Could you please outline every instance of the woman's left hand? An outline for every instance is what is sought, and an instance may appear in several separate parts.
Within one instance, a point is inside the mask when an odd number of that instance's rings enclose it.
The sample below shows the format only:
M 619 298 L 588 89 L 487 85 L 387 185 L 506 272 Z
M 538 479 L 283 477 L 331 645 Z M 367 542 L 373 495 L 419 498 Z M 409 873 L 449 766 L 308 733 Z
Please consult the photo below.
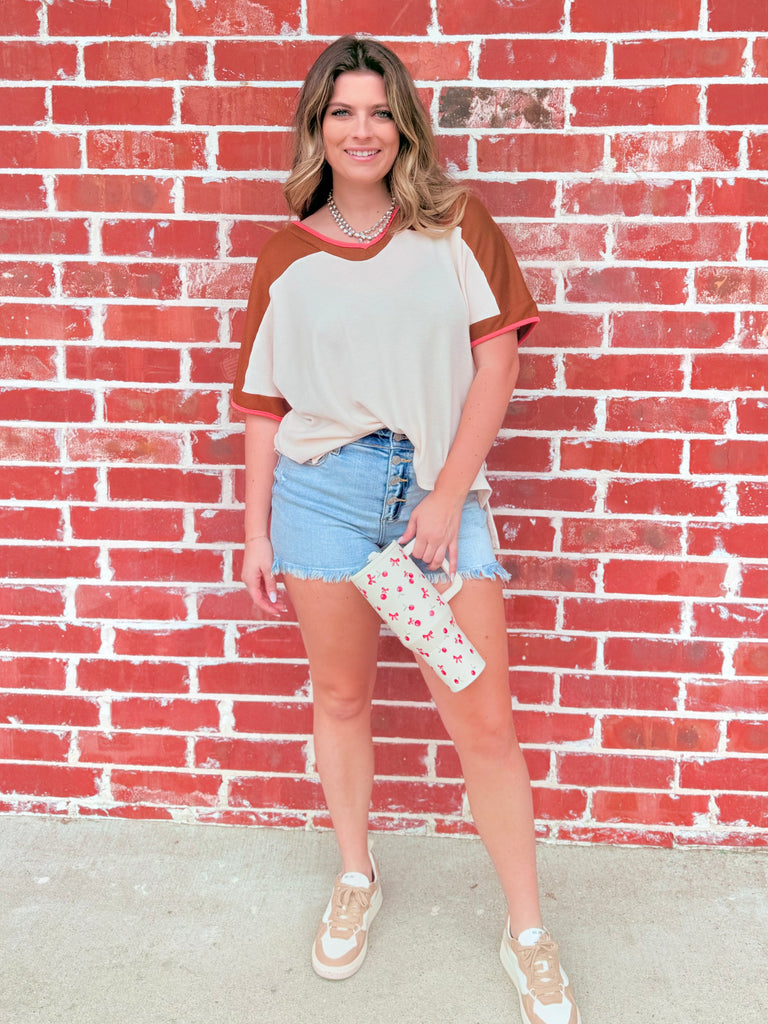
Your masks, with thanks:
M 449 574 L 452 579 L 457 570 L 458 554 L 458 535 L 464 501 L 464 497 L 449 496 L 434 489 L 412 510 L 405 532 L 400 540 L 401 545 L 406 545 L 411 539 L 416 538 L 412 556 L 426 562 L 430 570 L 438 570 L 447 556 L 449 564 Z

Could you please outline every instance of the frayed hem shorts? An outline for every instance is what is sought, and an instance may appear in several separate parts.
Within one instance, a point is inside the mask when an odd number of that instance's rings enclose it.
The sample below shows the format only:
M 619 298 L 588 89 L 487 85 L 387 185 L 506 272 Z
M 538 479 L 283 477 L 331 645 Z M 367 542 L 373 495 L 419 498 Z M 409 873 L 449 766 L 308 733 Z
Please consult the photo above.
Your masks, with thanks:
M 418 486 L 413 471 L 413 446 L 405 435 L 382 429 L 324 455 L 315 461 L 300 464 L 280 454 L 275 470 L 272 500 L 271 537 L 274 554 L 273 572 L 330 582 L 345 581 L 366 565 L 370 552 L 381 549 L 404 534 L 412 509 L 429 493 Z M 458 543 L 458 573 L 465 578 L 510 578 L 495 558 L 486 515 L 474 492 L 470 492 L 463 507 Z M 432 581 L 446 580 L 445 573 L 427 571 L 424 562 L 416 561 Z

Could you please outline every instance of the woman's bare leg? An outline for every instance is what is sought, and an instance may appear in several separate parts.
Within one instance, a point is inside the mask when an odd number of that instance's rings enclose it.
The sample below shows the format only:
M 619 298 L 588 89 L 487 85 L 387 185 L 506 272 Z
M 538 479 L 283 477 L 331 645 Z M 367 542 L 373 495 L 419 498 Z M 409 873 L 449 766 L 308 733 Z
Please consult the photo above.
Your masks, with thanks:
M 374 768 L 371 728 L 371 703 L 376 672 L 380 620 L 351 582 L 329 583 L 318 580 L 307 580 L 285 575 L 285 585 L 296 611 L 309 662 L 313 690 L 315 755 L 325 797 L 340 848 L 344 871 L 357 871 L 370 876 L 371 867 L 368 851 L 368 823 Z
M 446 728 L 456 747 L 461 763 L 474 822 L 498 873 L 508 903 L 512 935 L 516 935 L 529 927 L 542 926 L 536 865 L 535 832 L 529 774 L 514 730 L 510 697 L 507 641 L 501 582 L 497 580 L 465 580 L 461 590 L 451 603 L 456 620 L 486 661 L 484 672 L 463 691 L 454 694 L 421 660 L 420 665 Z

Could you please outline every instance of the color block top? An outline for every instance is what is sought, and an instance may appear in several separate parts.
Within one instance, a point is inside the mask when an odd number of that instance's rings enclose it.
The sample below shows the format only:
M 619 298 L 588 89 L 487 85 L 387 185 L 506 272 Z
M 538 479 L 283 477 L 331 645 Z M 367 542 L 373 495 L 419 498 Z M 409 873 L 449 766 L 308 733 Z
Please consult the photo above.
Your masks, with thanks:
M 337 242 L 294 222 L 279 231 L 264 245 L 253 278 L 231 404 L 240 411 L 270 416 L 281 421 L 274 441 L 277 451 L 298 462 L 305 462 L 384 427 L 405 434 L 414 444 L 414 469 L 418 485 L 431 490 L 447 457 L 474 373 L 471 347 L 496 336 L 516 330 L 521 341 L 538 321 L 537 309 L 505 237 L 480 201 L 471 196 L 460 225 L 436 238 L 411 230 L 383 234 L 368 244 Z M 482 471 L 473 484 L 485 505 L 490 489 Z

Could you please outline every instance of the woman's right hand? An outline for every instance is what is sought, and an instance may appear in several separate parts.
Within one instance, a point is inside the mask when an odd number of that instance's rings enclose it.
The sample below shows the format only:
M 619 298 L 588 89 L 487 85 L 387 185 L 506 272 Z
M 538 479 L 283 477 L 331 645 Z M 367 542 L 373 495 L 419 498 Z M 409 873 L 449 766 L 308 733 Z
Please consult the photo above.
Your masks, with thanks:
M 244 556 L 241 577 L 255 605 L 271 616 L 286 611 L 285 605 L 278 600 L 276 582 L 272 573 L 273 551 L 269 538 L 265 536 L 247 540 L 244 549 Z

